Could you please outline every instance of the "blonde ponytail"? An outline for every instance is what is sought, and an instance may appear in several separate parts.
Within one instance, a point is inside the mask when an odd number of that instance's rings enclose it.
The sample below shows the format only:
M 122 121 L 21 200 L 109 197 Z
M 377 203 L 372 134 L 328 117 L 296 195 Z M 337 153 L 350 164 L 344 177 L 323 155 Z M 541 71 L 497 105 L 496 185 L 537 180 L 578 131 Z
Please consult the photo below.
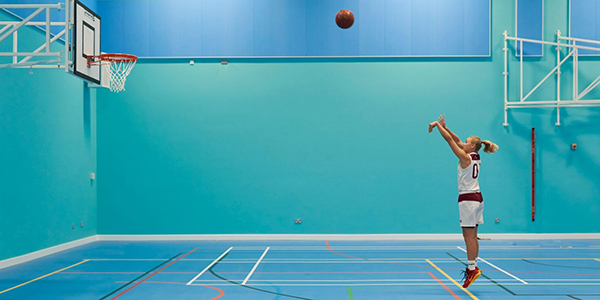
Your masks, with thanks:
M 482 142 L 485 146 L 483 151 L 487 153 L 494 153 L 500 148 L 496 144 L 488 140 L 485 140 Z

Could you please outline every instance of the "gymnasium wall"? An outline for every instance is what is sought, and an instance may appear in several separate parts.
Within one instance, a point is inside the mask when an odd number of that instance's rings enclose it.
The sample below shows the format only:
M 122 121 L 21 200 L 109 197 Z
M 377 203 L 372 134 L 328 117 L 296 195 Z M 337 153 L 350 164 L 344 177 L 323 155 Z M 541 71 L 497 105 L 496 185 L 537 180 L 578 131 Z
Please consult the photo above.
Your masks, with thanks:
M 98 93 L 98 234 L 354 234 L 415 233 L 459 233 L 456 178 L 457 159 L 437 132 L 427 134 L 427 124 L 445 112 L 450 128 L 464 139 L 473 134 L 496 142 L 501 148 L 495 155 L 482 154 L 481 185 L 486 205 L 481 233 L 564 233 L 599 232 L 600 194 L 596 185 L 600 180 L 600 157 L 596 154 L 599 145 L 600 108 L 561 108 L 562 126 L 556 127 L 555 109 L 510 110 L 508 127 L 503 127 L 503 31 L 514 32 L 514 1 L 492 1 L 492 56 L 488 58 L 275 59 L 231 59 L 223 66 L 218 59 L 196 59 L 192 66 L 187 59 L 142 59 L 128 78 L 125 92 L 114 94 L 102 89 Z M 552 37 L 557 29 L 567 33 L 567 1 L 545 1 L 544 37 Z M 547 47 L 543 57 L 527 58 L 529 74 L 524 83 L 531 88 L 554 66 L 556 59 L 553 48 Z M 536 221 L 531 222 L 531 127 L 537 131 Z M 598 61 L 589 59 L 580 63 L 580 80 L 590 83 L 597 75 Z M 555 83 L 553 79 L 534 96 L 541 99 L 554 97 Z M 513 84 L 518 78 L 518 63 L 510 63 Z M 567 81 L 562 89 L 564 100 L 572 93 Z M 571 142 L 579 145 L 577 152 L 570 149 Z M 297 217 L 303 219 L 302 225 L 293 223 Z M 511 97 L 518 95 L 518 89 L 511 89 Z M 563 78 L 571 72 L 564 68 Z
M 0 69 L 0 260 L 6 259 L 94 235 L 97 231 L 96 185 L 90 179 L 90 173 L 95 172 L 96 164 L 96 104 L 95 91 L 85 88 L 83 81 L 58 69 L 33 69 L 30 75 L 30 69 Z M 43 36 L 41 31 L 24 27 L 19 33 L 20 47 L 24 47 Z M 13 19 L 9 15 L 0 10 L 0 20 Z M 5 51 L 4 44 L 0 44 L 0 51 Z

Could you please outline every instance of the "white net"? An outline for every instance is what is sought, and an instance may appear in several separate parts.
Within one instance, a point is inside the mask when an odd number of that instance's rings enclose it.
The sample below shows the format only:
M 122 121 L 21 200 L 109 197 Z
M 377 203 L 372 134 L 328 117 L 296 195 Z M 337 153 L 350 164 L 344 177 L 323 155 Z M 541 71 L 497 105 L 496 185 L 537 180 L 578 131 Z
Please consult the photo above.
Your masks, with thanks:
M 110 82 L 109 87 L 110 91 L 115 92 L 119 92 L 125 90 L 125 84 L 126 78 L 129 74 L 134 66 L 137 60 L 123 61 L 119 60 L 117 61 L 109 61 L 103 64 L 104 69 L 110 76 Z

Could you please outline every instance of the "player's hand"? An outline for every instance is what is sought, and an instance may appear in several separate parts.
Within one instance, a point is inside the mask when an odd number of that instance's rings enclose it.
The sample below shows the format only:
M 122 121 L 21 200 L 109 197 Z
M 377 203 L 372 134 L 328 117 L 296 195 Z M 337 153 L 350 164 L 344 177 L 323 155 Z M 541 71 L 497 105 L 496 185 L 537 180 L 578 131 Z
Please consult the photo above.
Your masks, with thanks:
M 429 125 L 429 133 L 431 133 L 434 127 L 435 128 L 439 123 L 436 121 L 432 122 Z
M 445 118 L 445 114 L 443 114 L 438 117 L 438 121 L 442 127 L 446 128 Z

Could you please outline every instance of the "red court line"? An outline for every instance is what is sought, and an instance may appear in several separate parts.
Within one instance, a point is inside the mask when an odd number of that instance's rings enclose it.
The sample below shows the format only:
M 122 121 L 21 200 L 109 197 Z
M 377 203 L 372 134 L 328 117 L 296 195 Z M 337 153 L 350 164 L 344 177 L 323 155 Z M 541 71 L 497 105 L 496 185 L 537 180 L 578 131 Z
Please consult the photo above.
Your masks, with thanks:
M 191 253 L 197 250 L 199 248 L 195 248 L 192 250 L 180 257 L 168 264 L 159 270 L 153 273 L 149 276 L 140 281 L 139 281 L 134 285 L 119 294 L 111 299 L 112 300 L 117 298 L 123 295 L 140 284 L 144 282 L 148 279 L 152 277 L 168 267 L 174 263 L 185 257 Z
M 333 253 L 338 255 L 356 259 L 361 260 L 376 262 L 392 264 L 403 265 L 409 266 L 416 267 L 430 268 L 430 266 L 424 265 L 415 264 L 403 263 L 389 261 L 385 261 L 373 259 L 357 257 L 344 254 L 335 251 L 330 248 L 328 239 L 327 241 L 326 239 L 326 245 L 328 250 Z M 425 272 L 406 272 L 409 273 L 427 273 Z
M 596 273 L 565 273 L 545 272 L 539 272 L 519 271 L 515 271 L 511 270 L 510 269 L 511 273 L 531 274 L 553 275 L 558 275 L 577 276 L 600 276 L 600 274 Z M 567 268 L 569 267 L 564 267 Z
M 213 298 L 209 299 L 210 300 L 215 300 L 220 298 L 225 295 L 224 291 L 218 288 L 206 285 L 205 285 L 199 284 L 201 285 L 196 285 L 199 286 L 206 287 L 214 289 L 218 291 L 219 291 L 219 295 Z M 186 284 L 185 282 L 184 284 Z
M 372 259 L 356 257 L 340 253 L 335 251 L 330 248 L 328 239 L 326 241 L 326 246 L 329 251 L 338 255 L 356 259 L 368 261 L 385 263 L 403 265 L 417 267 L 421 267 L 430 268 L 430 266 L 417 264 L 401 263 L 388 261 L 384 261 Z M 562 273 L 540 272 L 516 271 L 511 271 L 511 273 L 515 273 L 538 274 L 561 275 L 586 276 L 600 276 L 600 274 L 592 274 L 570 273 Z M 492 272 L 496 272 L 500 273 L 500 271 L 492 270 L 485 270 L 489 273 Z M 465 270 L 462 268 L 453 268 L 449 267 L 445 269 L 456 269 Z M 426 273 L 424 272 L 412 272 L 415 273 Z
M 397 274 L 420 273 L 427 273 L 425 272 L 256 272 L 253 274 Z M 80 274 L 103 275 L 126 274 L 142 274 L 145 272 L 61 272 L 61 274 Z M 197 272 L 162 272 L 162 274 L 197 274 Z M 248 272 L 219 272 L 219 274 L 248 274 Z
M 219 295 L 213 298 L 209 299 L 210 300 L 215 300 L 220 298 L 225 295 L 224 291 L 216 287 L 200 284 L 193 284 L 190 286 L 200 286 L 210 288 L 218 291 L 219 293 Z M 153 283 L 156 284 L 169 284 L 184 285 L 188 286 L 187 283 L 183 282 L 168 282 L 152 281 L 148 281 L 147 284 Z
M 100 274 L 106 274 L 110 275 L 117 274 L 142 274 L 145 272 L 140 271 L 138 272 L 61 272 L 61 274 L 95 274 L 93 275 Z
M 348 274 L 358 273 L 365 274 L 363 273 L 383 274 L 392 273 L 390 274 L 401 273 L 427 273 L 425 272 L 256 272 L 253 274 L 337 274 L 350 273 Z M 568 273 L 546 272 L 537 272 L 519 271 L 515 271 L 511 270 L 511 273 L 531 274 L 552 275 L 580 276 L 600 276 L 600 273 Z M 60 272 L 60 274 L 88 274 L 101 275 L 124 274 L 142 274 L 145 272 Z M 162 274 L 197 274 L 197 272 L 162 272 Z M 219 274 L 247 274 L 247 272 L 219 272 Z M 495 272 L 492 270 L 486 270 L 486 272 Z M 387 263 L 393 263 L 392 261 Z M 385 262 L 383 261 L 377 261 L 380 262 Z M 495 271 L 496 272 L 500 273 L 499 271 Z
M 450 289 L 434 275 L 430 272 L 426 272 L 432 277 L 441 285 L 449 292 L 453 295 L 455 299 L 461 300 L 461 298 L 460 298 Z
M 405 265 L 414 266 L 416 265 L 405 264 L 386 261 L 381 261 L 363 258 L 351 256 L 337 252 L 331 249 L 329 245 L 329 241 L 327 239 L 326 241 L 326 245 L 328 250 L 333 253 L 339 255 L 347 257 L 352 258 L 371 261 L 387 263 L 394 264 L 398 264 Z M 442 282 L 430 272 L 425 272 L 427 273 L 432 277 L 442 286 L 456 298 L 456 299 L 461 300 L 457 295 Z M 409 272 L 412 273 L 426 273 L 424 272 Z
M 427 273 L 425 272 L 256 272 L 253 274 L 404 274 L 423 273 Z M 219 272 L 219 274 L 247 274 L 247 272 Z

